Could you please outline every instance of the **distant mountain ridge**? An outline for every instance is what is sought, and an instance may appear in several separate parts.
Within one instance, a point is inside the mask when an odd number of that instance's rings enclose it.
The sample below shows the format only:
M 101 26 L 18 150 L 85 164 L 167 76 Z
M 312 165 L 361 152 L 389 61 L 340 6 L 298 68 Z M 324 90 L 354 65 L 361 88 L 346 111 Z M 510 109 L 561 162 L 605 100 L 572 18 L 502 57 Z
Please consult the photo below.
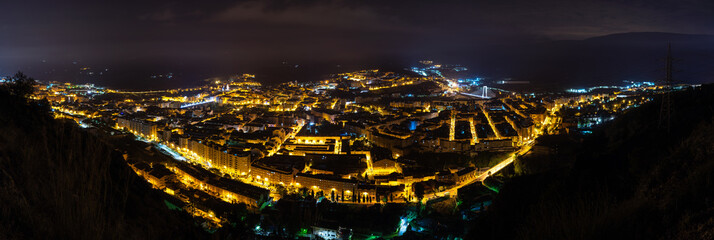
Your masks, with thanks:
M 511 66 L 504 72 L 511 72 L 514 77 L 547 87 L 554 88 L 583 87 L 604 84 L 615 84 L 620 83 L 624 80 L 639 81 L 657 81 L 662 79 L 664 75 L 664 60 L 666 56 L 668 43 L 672 45 L 672 55 L 676 60 L 674 64 L 675 71 L 674 75 L 675 79 L 683 83 L 709 83 L 714 82 L 714 35 L 701 35 L 670 33 L 644 32 L 634 33 L 621 33 L 595 37 L 582 40 L 567 40 L 538 43 L 506 51 L 507 58 L 488 65 L 502 65 Z
M 401 69 L 417 65 L 419 60 L 429 59 L 444 64 L 459 64 L 470 69 L 469 73 L 482 77 L 503 78 L 512 78 L 533 83 L 525 90 L 560 90 L 568 88 L 620 83 L 624 80 L 639 81 L 657 81 L 664 76 L 664 61 L 667 51 L 667 45 L 671 43 L 675 70 L 674 79 L 684 83 L 714 83 L 714 35 L 649 32 L 633 32 L 606 35 L 579 40 L 529 41 L 504 42 L 485 45 L 475 43 L 448 51 L 443 49 L 431 55 L 419 49 L 399 54 L 387 54 L 369 59 L 356 59 L 341 61 L 329 61 L 321 59 L 286 61 L 280 59 L 251 65 L 226 62 L 219 64 L 189 59 L 173 62 L 161 58 L 102 64 L 83 63 L 45 64 L 41 63 L 22 70 L 42 80 L 69 81 L 77 83 L 89 82 L 112 88 L 139 89 L 161 89 L 177 87 L 196 86 L 205 78 L 222 77 L 245 72 L 256 74 L 259 81 L 266 83 L 278 83 L 292 81 L 318 81 L 330 74 L 365 69 L 379 68 L 384 70 Z M 79 68 L 91 66 L 94 75 L 79 74 Z M 172 73 L 172 78 L 150 78 L 154 75 Z
M 665 32 L 629 32 L 625 33 L 618 33 L 594 37 L 588 38 L 582 41 L 621 41 L 628 42 L 626 41 L 637 42 L 642 41 L 655 40 L 659 41 L 664 40 L 673 42 L 692 41 L 698 41 L 702 39 L 709 39 L 710 41 L 714 41 L 714 35 L 700 34 L 669 33 Z

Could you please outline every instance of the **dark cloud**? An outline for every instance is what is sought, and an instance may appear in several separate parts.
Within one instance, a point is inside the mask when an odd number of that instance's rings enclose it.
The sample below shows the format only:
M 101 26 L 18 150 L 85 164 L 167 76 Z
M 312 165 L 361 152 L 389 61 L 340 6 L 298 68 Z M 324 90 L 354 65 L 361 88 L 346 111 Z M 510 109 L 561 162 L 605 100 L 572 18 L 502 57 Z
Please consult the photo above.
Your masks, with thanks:
M 613 33 L 650 31 L 701 34 L 714 34 L 714 2 L 707 0 L 657 1 L 540 1 L 518 0 L 488 1 L 413 1 L 281 0 L 259 1 L 144 1 L 129 0 L 123 1 L 17 1 L 0 3 L 0 9 L 6 10 L 0 17 L 0 73 L 22 69 L 35 71 L 74 62 L 85 64 L 120 66 L 124 65 L 161 66 L 178 69 L 204 69 L 204 75 L 265 69 L 282 62 L 348 64 L 379 60 L 408 62 L 425 57 L 454 57 L 454 62 L 489 51 L 495 46 L 521 45 L 548 40 L 581 39 Z

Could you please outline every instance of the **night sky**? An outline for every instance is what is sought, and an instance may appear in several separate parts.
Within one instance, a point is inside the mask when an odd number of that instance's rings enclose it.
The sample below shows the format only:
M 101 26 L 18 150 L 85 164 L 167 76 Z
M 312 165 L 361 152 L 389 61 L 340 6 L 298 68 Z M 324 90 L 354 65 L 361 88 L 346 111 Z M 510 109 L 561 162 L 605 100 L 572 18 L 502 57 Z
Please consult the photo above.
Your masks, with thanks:
M 517 57 L 513 49 L 523 49 L 562 40 L 579 40 L 616 33 L 639 32 L 657 32 L 708 35 L 714 34 L 714 0 L 650 1 L 390 1 L 130 1 L 4 1 L 0 3 L 0 30 L 0 74 L 6 75 L 21 70 L 45 80 L 77 81 L 76 70 L 81 67 L 105 70 L 107 77 L 99 83 L 121 87 L 160 87 L 168 83 L 147 84 L 142 80 L 151 75 L 173 72 L 176 77 L 171 81 L 194 82 L 201 78 L 246 72 L 264 73 L 275 81 L 293 80 L 299 76 L 313 76 L 302 72 L 285 72 L 287 68 L 307 68 L 306 72 L 335 73 L 343 68 L 378 67 L 382 65 L 406 66 L 422 59 L 431 59 L 447 63 L 461 63 L 485 72 L 517 76 L 527 70 L 500 66 Z M 145 86 L 133 85 L 142 82 Z

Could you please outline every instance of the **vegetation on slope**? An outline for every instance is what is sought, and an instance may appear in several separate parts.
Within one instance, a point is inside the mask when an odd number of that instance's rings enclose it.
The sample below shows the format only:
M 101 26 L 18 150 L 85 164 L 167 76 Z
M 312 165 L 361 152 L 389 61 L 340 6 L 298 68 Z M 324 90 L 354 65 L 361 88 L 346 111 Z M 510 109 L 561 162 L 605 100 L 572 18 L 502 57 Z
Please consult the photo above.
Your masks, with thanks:
M 100 139 L 81 130 L 72 122 L 58 121 L 51 118 L 47 101 L 28 101 L 26 97 L 31 93 L 33 80 L 20 74 L 15 76 L 16 83 L 0 85 L 0 152 L 0 220 L 0 239 L 36 239 L 40 238 L 79 239 L 144 239 L 173 238 L 186 239 L 205 238 L 205 232 L 194 226 L 192 218 L 183 212 L 168 210 L 163 201 L 164 195 L 154 190 L 131 170 L 123 160 L 120 152 L 114 150 Z
M 708 239 L 714 238 L 714 146 L 714 86 L 706 85 L 698 89 L 673 94 L 674 113 L 670 133 L 658 125 L 660 102 L 657 101 L 633 110 L 586 138 L 575 149 L 576 154 L 571 157 L 558 159 L 569 163 L 559 163 L 549 171 L 537 170 L 535 174 L 515 177 L 506 184 L 487 213 L 472 224 L 468 237 L 494 239 Z M 528 167 L 527 163 L 518 167 Z

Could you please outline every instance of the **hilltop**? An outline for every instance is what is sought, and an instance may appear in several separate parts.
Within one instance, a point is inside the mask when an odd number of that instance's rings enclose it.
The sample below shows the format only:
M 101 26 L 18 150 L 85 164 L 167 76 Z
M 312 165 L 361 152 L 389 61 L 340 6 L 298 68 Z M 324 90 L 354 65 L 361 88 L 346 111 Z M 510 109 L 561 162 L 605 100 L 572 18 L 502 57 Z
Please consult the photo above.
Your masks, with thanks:
M 714 144 L 714 85 L 705 85 L 699 88 L 673 94 L 674 110 L 671 134 L 660 128 L 658 122 L 660 102 L 656 101 L 631 111 L 587 137 L 575 149 L 577 154 L 570 158 L 562 158 L 558 160 L 572 163 L 566 168 L 561 167 L 535 174 L 514 177 L 504 187 L 487 213 L 472 225 L 470 236 L 489 239 L 660 239 L 711 239 L 714 235 L 714 194 L 711 190 L 714 186 Z

